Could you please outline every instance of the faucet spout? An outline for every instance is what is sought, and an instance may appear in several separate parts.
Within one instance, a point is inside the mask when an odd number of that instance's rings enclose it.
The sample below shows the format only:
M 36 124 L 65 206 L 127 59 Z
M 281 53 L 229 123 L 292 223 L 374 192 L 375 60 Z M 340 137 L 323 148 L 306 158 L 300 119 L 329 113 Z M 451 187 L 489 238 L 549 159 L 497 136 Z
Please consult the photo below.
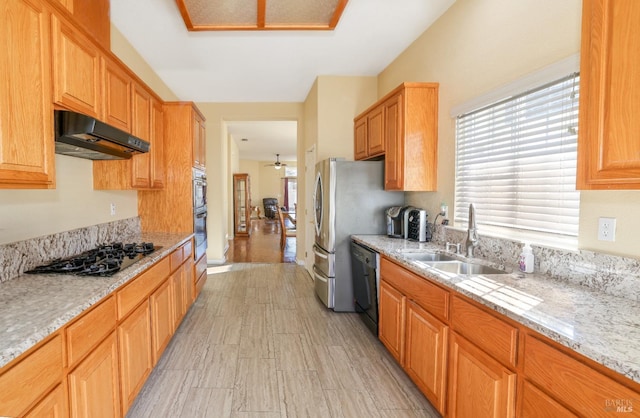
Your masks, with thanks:
M 475 208 L 473 204 L 469 204 L 469 210 L 468 229 L 466 238 L 465 243 L 466 256 L 473 259 L 473 253 L 474 249 L 478 244 L 478 238 L 476 225 Z

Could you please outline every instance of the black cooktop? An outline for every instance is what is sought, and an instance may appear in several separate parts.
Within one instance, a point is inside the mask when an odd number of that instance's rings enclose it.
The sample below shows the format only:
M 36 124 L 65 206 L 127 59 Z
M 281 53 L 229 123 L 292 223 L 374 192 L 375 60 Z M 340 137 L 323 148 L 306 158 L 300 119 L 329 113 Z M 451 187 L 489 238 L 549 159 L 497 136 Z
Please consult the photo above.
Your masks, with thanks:
M 51 263 L 37 267 L 31 270 L 24 272 L 30 274 L 69 274 L 89 276 L 110 276 L 130 266 L 161 247 L 155 247 L 153 243 L 133 243 L 125 244 L 117 242 L 115 243 L 105 244 L 93 249 L 74 256 L 62 259 L 55 259 Z

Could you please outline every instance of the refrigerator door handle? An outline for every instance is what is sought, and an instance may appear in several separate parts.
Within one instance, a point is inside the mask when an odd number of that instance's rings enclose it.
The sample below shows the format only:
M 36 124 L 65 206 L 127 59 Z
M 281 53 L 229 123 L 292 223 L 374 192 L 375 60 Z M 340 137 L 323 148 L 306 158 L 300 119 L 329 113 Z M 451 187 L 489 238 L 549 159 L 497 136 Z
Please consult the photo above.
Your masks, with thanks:
M 315 245 L 313 250 L 315 255 L 319 257 L 320 258 L 324 259 L 328 259 L 328 255 L 326 255 L 321 252 L 317 251 Z

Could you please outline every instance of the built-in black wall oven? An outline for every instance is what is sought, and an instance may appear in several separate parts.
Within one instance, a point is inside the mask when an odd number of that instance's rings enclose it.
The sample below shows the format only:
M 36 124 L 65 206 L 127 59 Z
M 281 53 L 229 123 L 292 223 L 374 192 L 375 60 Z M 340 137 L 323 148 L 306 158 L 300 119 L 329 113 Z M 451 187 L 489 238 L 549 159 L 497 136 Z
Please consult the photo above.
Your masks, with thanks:
M 195 259 L 197 260 L 206 252 L 207 244 L 207 186 L 206 175 L 204 171 L 193 167 L 193 196 L 194 218 L 195 250 Z

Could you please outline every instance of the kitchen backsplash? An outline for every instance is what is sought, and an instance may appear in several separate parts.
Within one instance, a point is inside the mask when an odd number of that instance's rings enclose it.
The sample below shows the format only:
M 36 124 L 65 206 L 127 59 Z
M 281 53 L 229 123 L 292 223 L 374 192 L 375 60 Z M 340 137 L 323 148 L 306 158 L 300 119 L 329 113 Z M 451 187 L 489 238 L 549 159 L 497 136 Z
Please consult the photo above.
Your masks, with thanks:
M 126 241 L 128 237 L 134 237 L 140 234 L 141 229 L 139 217 L 129 218 L 44 236 L 8 244 L 0 245 L 0 283 L 10 280 L 37 266 L 48 262 L 56 258 L 65 258 L 94 248 L 98 245 L 111 242 L 121 242 Z
M 567 281 L 584 286 L 609 294 L 632 300 L 640 301 L 640 260 L 636 259 L 605 254 L 584 250 L 573 251 L 556 249 L 535 245 L 531 245 L 535 258 L 534 273 L 546 275 L 554 279 Z M 478 245 L 475 250 L 476 257 L 488 260 L 499 265 L 514 269 L 518 268 L 517 262 L 523 247 L 523 242 L 480 235 Z M 444 226 L 437 225 L 433 237 L 433 242 L 444 246 L 446 242 L 463 243 L 466 237 L 466 231 Z

